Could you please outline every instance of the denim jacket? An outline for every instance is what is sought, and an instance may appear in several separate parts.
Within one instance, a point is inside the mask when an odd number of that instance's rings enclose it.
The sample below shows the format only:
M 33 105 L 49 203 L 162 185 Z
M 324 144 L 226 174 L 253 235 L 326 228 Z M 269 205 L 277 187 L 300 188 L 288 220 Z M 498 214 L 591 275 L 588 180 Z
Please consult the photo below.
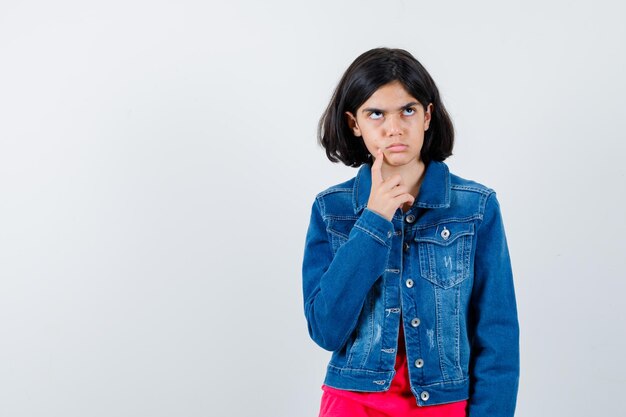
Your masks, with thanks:
M 433 161 L 428 164 L 418 196 L 410 209 L 405 213 L 398 209 L 391 221 L 366 207 L 371 187 L 371 164 L 363 164 L 354 178 L 320 192 L 313 203 L 305 244 L 302 268 L 304 308 L 310 336 L 321 347 L 332 352 L 324 383 L 329 386 L 352 391 L 377 392 L 388 390 L 395 373 L 394 367 L 398 343 L 399 325 L 403 325 L 411 389 L 420 407 L 469 399 L 468 416 L 473 417 L 508 417 L 514 415 L 519 377 L 519 332 L 511 264 L 499 205 L 494 189 L 452 174 L 444 162 Z

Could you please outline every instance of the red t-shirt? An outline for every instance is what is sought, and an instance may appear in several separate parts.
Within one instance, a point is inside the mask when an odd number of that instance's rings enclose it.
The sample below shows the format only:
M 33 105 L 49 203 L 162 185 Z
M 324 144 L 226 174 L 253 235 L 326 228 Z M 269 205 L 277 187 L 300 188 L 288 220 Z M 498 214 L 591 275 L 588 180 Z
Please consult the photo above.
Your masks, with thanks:
M 404 326 L 400 325 L 398 348 L 395 365 L 396 373 L 387 392 L 362 392 L 343 390 L 322 385 L 323 393 L 319 417 L 344 415 L 351 417 L 359 417 L 359 411 L 363 416 L 366 411 L 380 412 L 395 416 L 416 417 L 466 417 L 466 400 L 446 404 L 427 406 L 418 406 L 416 399 L 410 389 L 408 369 L 403 330 Z

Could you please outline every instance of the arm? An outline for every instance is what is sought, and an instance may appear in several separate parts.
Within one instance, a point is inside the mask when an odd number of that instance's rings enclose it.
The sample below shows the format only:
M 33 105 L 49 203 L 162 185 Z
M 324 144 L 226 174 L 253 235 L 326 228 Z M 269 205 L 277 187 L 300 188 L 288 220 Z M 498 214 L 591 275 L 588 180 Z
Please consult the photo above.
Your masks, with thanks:
M 309 334 L 318 345 L 327 350 L 332 351 L 340 349 L 344 344 L 355 327 L 367 293 L 375 282 L 384 272 L 391 247 L 393 223 L 375 212 L 365 208 L 353 227 L 346 242 L 339 248 L 333 257 L 320 202 L 317 198 L 313 204 L 309 227 L 306 237 L 302 270 L 305 315 L 307 320 Z
M 477 230 L 477 241 L 474 271 L 474 281 L 471 299 L 470 314 L 471 340 L 470 385 L 469 417 L 513 417 L 515 409 L 519 376 L 519 330 L 512 273 L 507 243 L 499 204 L 494 191 L 487 197 L 483 220 Z

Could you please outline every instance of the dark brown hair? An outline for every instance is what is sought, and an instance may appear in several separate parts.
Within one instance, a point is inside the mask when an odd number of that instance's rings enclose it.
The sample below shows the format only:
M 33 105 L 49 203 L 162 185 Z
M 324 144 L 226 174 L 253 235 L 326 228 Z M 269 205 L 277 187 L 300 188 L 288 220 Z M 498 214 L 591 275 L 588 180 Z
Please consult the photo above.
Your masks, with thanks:
M 341 162 L 348 166 L 356 167 L 371 161 L 371 156 L 365 146 L 362 138 L 355 137 L 347 122 L 345 111 L 356 114 L 357 109 L 380 87 L 394 81 L 399 81 L 409 93 L 419 101 L 425 111 L 428 104 L 433 103 L 433 112 L 428 130 L 425 132 L 424 141 L 421 151 L 421 159 L 426 165 L 432 160 L 442 161 L 451 155 L 454 142 L 454 130 L 452 122 L 441 100 L 439 92 L 432 78 L 423 66 L 408 52 L 401 49 L 375 48 L 358 56 L 343 75 L 325 111 L 319 121 L 317 137 L 320 144 L 325 148 L 327 157 L 333 162 Z

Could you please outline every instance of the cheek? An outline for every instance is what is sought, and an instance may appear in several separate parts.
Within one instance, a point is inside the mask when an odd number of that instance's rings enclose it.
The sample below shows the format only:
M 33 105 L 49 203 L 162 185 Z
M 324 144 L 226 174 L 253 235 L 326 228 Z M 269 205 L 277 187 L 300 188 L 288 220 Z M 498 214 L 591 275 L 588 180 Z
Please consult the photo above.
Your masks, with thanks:
M 374 150 L 379 146 L 379 142 L 376 136 L 371 132 L 363 132 L 363 134 L 362 138 L 365 145 L 370 151 Z

